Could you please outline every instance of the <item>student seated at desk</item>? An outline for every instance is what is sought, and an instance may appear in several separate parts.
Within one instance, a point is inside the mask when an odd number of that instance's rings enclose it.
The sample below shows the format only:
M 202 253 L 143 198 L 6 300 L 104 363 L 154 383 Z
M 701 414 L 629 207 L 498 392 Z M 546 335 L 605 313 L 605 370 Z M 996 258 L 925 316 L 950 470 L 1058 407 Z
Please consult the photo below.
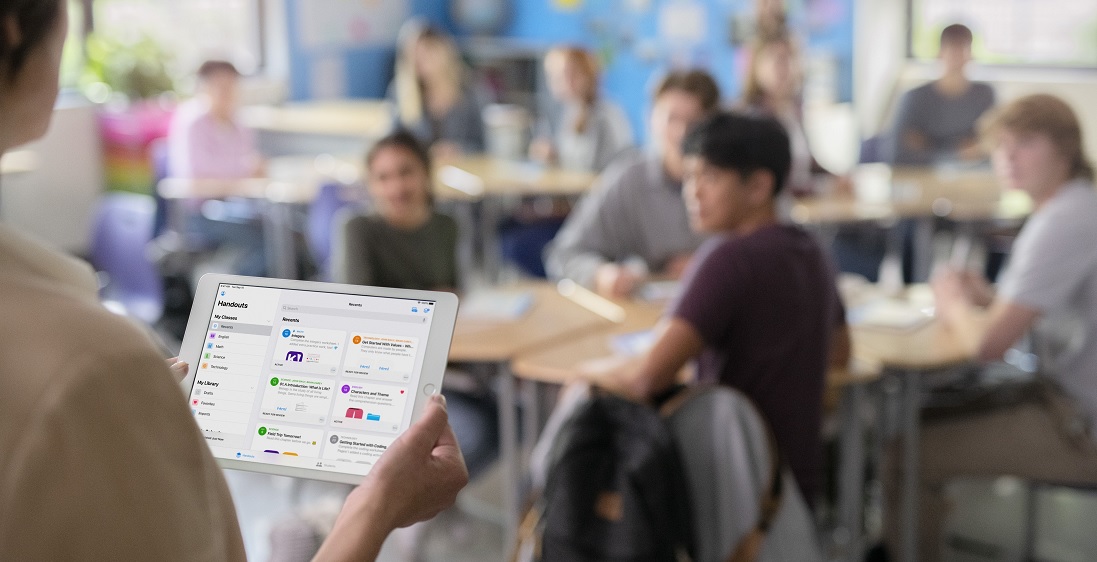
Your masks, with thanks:
M 466 67 L 452 38 L 440 30 L 417 21 L 406 23 L 401 31 L 394 79 L 389 88 L 389 96 L 396 104 L 398 120 L 401 126 L 413 132 L 418 139 L 429 146 L 436 156 L 443 157 L 482 153 L 485 148 L 485 136 L 481 112 L 481 103 L 466 76 Z
M 456 255 L 458 232 L 455 219 L 434 210 L 430 157 L 423 145 L 409 132 L 399 131 L 379 140 L 367 154 L 366 163 L 368 177 L 367 186 L 375 213 L 346 215 L 336 232 L 333 271 L 336 282 L 424 290 L 455 291 L 459 285 Z
M 601 97 L 599 89 L 600 72 L 599 63 L 593 54 L 581 47 L 567 46 L 554 48 L 545 55 L 544 67 L 549 89 L 553 97 L 560 105 L 560 113 L 556 119 L 543 119 L 540 125 L 542 135 L 530 145 L 530 155 L 534 160 L 558 164 L 565 169 L 600 172 L 620 153 L 633 145 L 632 131 L 626 116 L 618 105 Z
M 811 235 L 797 227 L 778 223 L 775 202 L 786 180 L 790 159 L 788 137 L 780 123 L 770 117 L 717 114 L 693 130 L 685 140 L 685 200 L 693 228 L 714 236 L 699 249 L 683 280 L 683 290 L 656 331 L 656 341 L 646 354 L 611 368 L 587 366 L 584 378 L 642 401 L 656 397 L 676 384 L 680 370 L 696 358 L 698 381 L 730 385 L 751 397 L 774 432 L 778 446 L 809 503 L 821 489 L 823 462 L 821 439 L 822 401 L 828 361 L 844 365 L 848 360 L 848 335 L 833 273 L 826 254 Z
M 430 152 L 411 134 L 400 130 L 378 141 L 366 156 L 369 192 L 374 211 L 368 214 L 349 214 L 336 221 L 333 277 L 336 282 L 408 289 L 456 291 L 460 284 L 457 260 L 458 229 L 454 219 L 433 209 Z M 496 454 L 496 418 L 494 402 L 461 373 L 453 372 L 447 375 L 444 393 L 448 400 L 452 423 L 472 475 L 476 475 L 490 464 Z M 455 385 L 460 385 L 465 392 L 454 390 Z
M 797 47 L 789 33 L 762 35 L 752 46 L 743 97 L 739 105 L 743 111 L 775 117 L 785 128 L 790 138 L 791 162 L 787 191 L 796 196 L 810 195 L 814 193 L 813 175 L 831 175 L 813 158 L 803 126 L 802 88 L 802 69 Z
M 663 79 L 655 90 L 650 126 L 654 145 L 650 151 L 625 154 L 614 161 L 601 176 L 591 192 L 582 199 L 546 252 L 546 269 L 552 278 L 569 278 L 606 296 L 620 297 L 630 294 L 650 275 L 678 278 L 704 237 L 690 230 L 688 217 L 680 194 L 684 169 L 681 142 L 689 128 L 714 111 L 719 103 L 719 90 L 713 78 L 703 70 L 673 71 Z
M 1097 199 L 1093 168 L 1085 158 L 1079 122 L 1069 105 L 1054 96 L 1038 94 L 1015 100 L 992 118 L 986 134 L 994 146 L 993 162 L 1003 184 L 1030 194 L 1036 209 L 1021 230 L 996 290 L 976 273 L 947 270 L 939 273 L 933 281 L 937 314 L 980 361 L 998 361 L 1028 333 L 1041 365 L 1037 382 L 1017 399 L 989 407 L 982 403 L 937 419 L 924 419 L 920 444 L 920 559 L 934 561 L 941 557 L 941 533 L 948 509 L 943 487 L 951 477 L 970 475 L 990 476 L 1003 474 L 1061 484 L 1097 485 L 1097 336 Z M 889 505 L 896 506 L 901 470 L 895 453 L 888 474 Z M 891 541 L 897 542 L 896 516 L 891 515 Z M 981 322 L 974 310 L 985 309 L 988 318 Z
M 971 59 L 973 36 L 970 29 L 960 24 L 952 24 L 941 32 L 939 58 L 943 65 L 943 75 L 936 80 L 907 92 L 900 99 L 892 129 L 886 138 L 885 159 L 893 164 L 910 165 L 931 165 L 942 162 L 955 161 L 979 162 L 987 158 L 978 141 L 976 125 L 980 117 L 995 104 L 995 95 L 991 85 L 969 81 L 965 70 Z
M 255 147 L 253 133 L 237 121 L 240 73 L 229 61 L 210 60 L 203 63 L 197 71 L 197 91 L 195 97 L 179 105 L 173 117 L 169 131 L 167 172 L 170 177 L 203 180 L 233 180 L 254 177 L 262 173 L 263 163 Z M 229 199 L 225 201 L 216 201 L 191 208 L 185 227 L 187 234 L 206 243 L 236 251 L 241 256 L 234 265 L 235 273 L 247 275 L 266 275 L 265 250 L 261 226 L 257 220 L 257 211 L 253 202 Z

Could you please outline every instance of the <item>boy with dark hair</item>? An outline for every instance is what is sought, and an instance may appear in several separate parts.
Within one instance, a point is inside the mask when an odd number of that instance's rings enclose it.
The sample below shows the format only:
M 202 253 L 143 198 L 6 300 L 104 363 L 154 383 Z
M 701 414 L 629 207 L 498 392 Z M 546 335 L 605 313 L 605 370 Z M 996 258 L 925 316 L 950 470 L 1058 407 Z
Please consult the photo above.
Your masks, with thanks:
M 698 381 L 732 386 L 750 396 L 773 430 L 782 456 L 787 460 L 809 503 L 820 489 L 823 459 L 820 437 L 825 374 L 830 363 L 843 364 L 848 362 L 849 346 L 843 310 L 826 253 L 808 232 L 778 222 L 776 200 L 788 175 L 790 153 L 788 137 L 780 123 L 772 118 L 722 113 L 710 118 L 689 133 L 684 144 L 684 196 L 692 228 L 713 237 L 701 246 L 683 277 L 683 290 L 656 331 L 655 345 L 643 356 L 607 370 L 584 372 L 588 379 L 642 401 L 659 395 L 675 384 L 679 370 L 696 358 Z
M 960 24 L 951 24 L 941 32 L 939 56 L 943 66 L 943 74 L 936 80 L 905 93 L 899 102 L 895 120 L 884 155 L 893 164 L 916 165 L 929 165 L 949 160 L 978 161 L 986 157 L 978 142 L 976 124 L 979 118 L 995 104 L 995 93 L 989 84 L 969 81 L 965 69 L 970 60 L 973 37 L 970 29 Z

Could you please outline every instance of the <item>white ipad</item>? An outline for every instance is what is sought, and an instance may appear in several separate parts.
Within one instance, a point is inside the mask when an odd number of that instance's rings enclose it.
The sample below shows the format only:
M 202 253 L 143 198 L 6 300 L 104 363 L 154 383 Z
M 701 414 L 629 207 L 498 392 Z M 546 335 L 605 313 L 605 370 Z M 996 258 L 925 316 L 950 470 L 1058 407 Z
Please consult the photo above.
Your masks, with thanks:
M 222 467 L 354 484 L 360 482 L 387 447 L 419 416 L 431 395 L 440 390 L 458 307 L 457 296 L 446 293 L 210 274 L 200 280 L 181 350 L 181 358 L 190 364 L 190 371 L 182 383 L 191 411 Z

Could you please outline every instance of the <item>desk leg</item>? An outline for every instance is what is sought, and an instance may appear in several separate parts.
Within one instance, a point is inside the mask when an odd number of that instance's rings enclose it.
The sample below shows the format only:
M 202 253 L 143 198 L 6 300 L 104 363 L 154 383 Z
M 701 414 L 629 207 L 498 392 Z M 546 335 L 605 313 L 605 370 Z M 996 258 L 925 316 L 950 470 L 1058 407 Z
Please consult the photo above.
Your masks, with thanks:
M 934 218 L 918 218 L 915 223 L 915 230 L 913 236 L 913 282 L 925 282 L 929 279 L 934 259 L 934 247 L 933 243 L 934 223 Z
M 852 562 L 860 562 L 863 557 L 863 529 L 865 456 L 862 411 L 866 390 L 863 384 L 854 384 L 846 387 L 843 393 L 841 419 L 841 467 L 839 501 L 840 532 L 845 533 L 845 543 L 846 559 Z
M 921 380 L 916 371 L 906 371 L 901 374 L 903 381 L 902 395 L 903 435 L 903 461 L 904 465 L 902 487 L 901 536 L 901 562 L 918 562 L 919 510 L 920 420 Z
M 452 204 L 452 211 L 457 222 L 460 235 L 458 242 L 457 255 L 459 270 L 462 276 L 462 286 L 470 287 L 470 276 L 474 269 L 476 248 L 475 243 L 476 224 L 474 206 L 474 202 L 457 201 Z
M 508 559 L 516 544 L 521 507 L 521 459 L 519 453 L 518 422 L 516 408 L 516 380 L 505 363 L 497 366 L 497 373 L 499 396 L 499 420 L 500 454 L 504 476 L 503 480 L 504 526 L 504 560 Z
M 501 269 L 501 252 L 498 240 L 498 230 L 500 222 L 499 210 L 501 205 L 497 198 L 488 196 L 481 201 L 480 231 L 482 247 L 482 262 L 485 274 L 488 280 L 493 282 L 497 280 Z
M 533 380 L 522 380 L 522 391 L 523 416 L 522 425 L 522 454 L 524 459 L 528 460 L 540 434 L 541 430 L 540 408 L 541 404 L 541 383 Z
M 264 235 L 267 252 L 267 274 L 271 277 L 285 279 L 296 279 L 296 274 L 294 244 L 292 224 L 292 211 L 289 205 L 277 203 L 266 203 L 263 209 L 263 215 Z

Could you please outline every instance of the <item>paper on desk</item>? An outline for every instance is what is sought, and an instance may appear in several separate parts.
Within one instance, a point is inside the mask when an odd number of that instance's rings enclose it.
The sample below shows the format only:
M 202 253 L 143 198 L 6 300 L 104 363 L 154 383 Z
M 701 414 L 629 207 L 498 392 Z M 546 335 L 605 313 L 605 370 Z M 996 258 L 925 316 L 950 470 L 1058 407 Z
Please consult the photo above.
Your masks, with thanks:
M 846 317 L 851 326 L 872 327 L 900 330 L 912 330 L 929 323 L 932 319 L 932 309 L 915 305 L 907 302 L 888 299 L 882 299 L 867 303 L 849 310 Z
M 632 332 L 615 336 L 611 340 L 611 347 L 617 355 L 629 357 L 637 356 L 649 350 L 653 345 L 655 341 L 655 334 L 654 330 L 644 330 L 642 331 Z
M 474 293 L 462 299 L 459 310 L 459 317 L 466 321 L 501 321 L 516 320 L 525 314 L 533 304 L 534 298 L 533 293 L 526 291 L 507 291 L 487 290 Z
M 650 302 L 668 301 L 677 297 L 681 288 L 681 283 L 676 280 L 652 281 L 644 284 L 638 291 L 638 296 L 643 300 Z

